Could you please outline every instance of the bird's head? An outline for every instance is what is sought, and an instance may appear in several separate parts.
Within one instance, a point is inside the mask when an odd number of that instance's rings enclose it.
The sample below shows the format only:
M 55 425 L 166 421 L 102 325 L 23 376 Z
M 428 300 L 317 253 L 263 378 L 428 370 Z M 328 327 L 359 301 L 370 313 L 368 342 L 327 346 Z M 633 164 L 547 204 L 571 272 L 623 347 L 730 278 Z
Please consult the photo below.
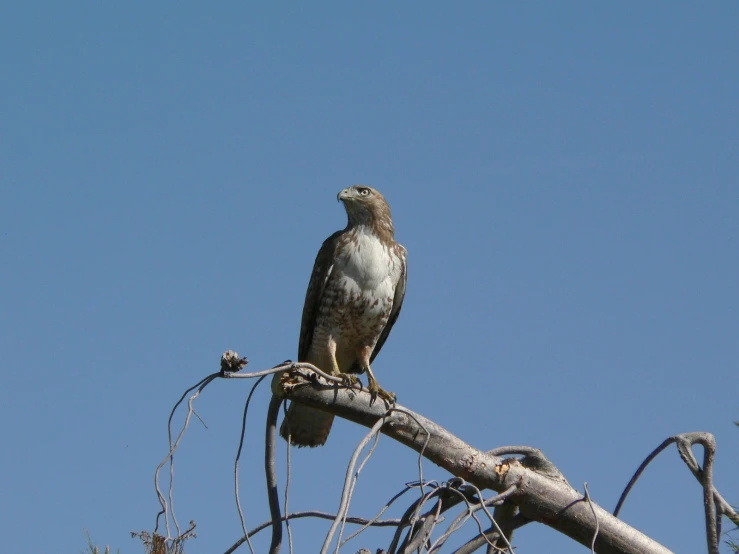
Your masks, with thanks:
M 366 224 L 371 223 L 377 218 L 386 214 L 389 218 L 389 207 L 385 199 L 380 192 L 370 187 L 362 185 L 354 185 L 339 192 L 336 199 L 343 202 L 348 215 L 350 225 L 353 224 Z
M 362 185 L 354 185 L 339 192 L 337 196 L 338 200 L 343 202 L 348 216 L 348 227 L 359 225 L 366 225 L 372 227 L 378 235 L 393 237 L 394 232 L 389 205 L 381 193 L 373 188 Z

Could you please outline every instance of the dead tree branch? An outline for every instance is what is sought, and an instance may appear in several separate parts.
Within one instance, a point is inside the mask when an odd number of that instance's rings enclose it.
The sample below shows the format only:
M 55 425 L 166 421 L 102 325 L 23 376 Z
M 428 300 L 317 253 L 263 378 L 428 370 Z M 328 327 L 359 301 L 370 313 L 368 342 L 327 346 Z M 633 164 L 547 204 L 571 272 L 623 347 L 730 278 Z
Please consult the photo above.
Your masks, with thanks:
M 595 551 L 601 554 L 626 554 L 637 552 L 668 554 L 668 549 L 610 514 L 571 487 L 558 471 L 540 471 L 513 458 L 505 459 L 488 454 L 469 445 L 445 429 L 424 417 L 398 405 L 389 411 L 380 401 L 370 406 L 370 396 L 367 392 L 337 387 L 328 383 L 304 368 L 294 368 L 273 378 L 272 389 L 274 394 L 324 410 L 370 428 L 385 417 L 381 432 L 418 452 L 423 452 L 423 456 L 440 467 L 480 488 L 502 492 L 515 485 L 519 488 L 509 499 L 526 519 L 548 525 L 589 548 L 595 536 Z
M 430 420 L 399 405 L 371 404 L 369 393 L 355 387 L 347 388 L 341 379 L 327 374 L 309 364 L 286 362 L 267 370 L 249 373 L 238 373 L 248 361 L 229 351 L 222 358 L 220 372 L 208 376 L 185 391 L 173 409 L 168 422 L 168 454 L 155 470 L 155 489 L 161 509 L 157 515 L 151 544 L 176 550 L 184 540 L 193 536 L 194 524 L 182 535 L 174 513 L 173 491 L 174 473 L 174 455 L 195 412 L 194 402 L 207 386 L 217 378 L 257 378 L 244 407 L 240 440 L 234 465 L 234 488 L 243 536 L 226 552 L 233 552 L 245 541 L 253 552 L 249 537 L 270 526 L 273 531 L 269 554 L 278 554 L 282 543 L 282 522 L 287 523 L 290 554 L 293 548 L 288 520 L 300 517 L 315 517 L 333 520 L 321 552 L 328 552 L 333 542 L 337 552 L 351 539 L 370 526 L 394 526 L 395 530 L 387 554 L 411 554 L 422 550 L 433 554 L 440 551 L 449 538 L 471 519 L 477 524 L 477 535 L 456 550 L 454 554 L 469 554 L 487 546 L 486 553 L 512 552 L 511 539 L 514 530 L 533 521 L 548 525 L 600 554 L 624 554 L 634 552 L 649 554 L 671 554 L 666 548 L 616 518 L 628 493 L 650 462 L 674 442 L 681 457 L 703 488 L 708 554 L 717 554 L 723 515 L 739 524 L 739 516 L 713 485 L 714 437 L 709 433 L 687 433 L 668 438 L 643 462 L 625 489 L 612 516 L 593 501 L 585 484 L 585 496 L 571 487 L 557 467 L 538 449 L 526 446 L 506 446 L 484 452 L 473 447 Z M 275 461 L 277 417 L 284 399 L 300 402 L 337 415 L 371 429 L 357 447 L 348 466 L 340 505 L 336 514 L 311 511 L 283 516 L 280 506 Z M 411 483 L 389 500 L 376 516 L 368 519 L 347 516 L 357 478 L 374 450 L 381 432 L 418 452 L 419 481 Z M 239 467 L 249 405 L 259 383 L 270 373 L 272 377 L 272 395 L 266 420 L 264 464 L 266 475 L 270 520 L 247 532 L 239 495 Z M 408 508 L 399 520 L 379 520 L 381 516 L 400 496 L 413 489 L 419 490 L 420 496 Z M 455 476 L 443 483 L 423 480 L 423 457 L 448 471 Z M 182 428 L 175 438 L 172 430 L 174 413 L 187 399 L 187 411 Z M 168 464 L 169 468 L 169 488 L 166 497 L 159 485 L 159 472 Z M 462 509 L 436 538 L 431 539 L 455 505 Z M 344 541 L 342 537 L 345 523 L 360 524 L 360 528 Z M 692 450 L 695 445 L 703 446 L 703 464 L 699 464 Z M 163 514 L 167 537 L 156 534 Z M 372 442 L 365 459 L 357 466 L 360 454 Z M 170 536 L 170 519 L 177 530 L 177 537 Z M 284 510 L 288 513 L 288 489 L 286 485 Z M 485 488 L 499 493 L 484 498 Z M 290 463 L 288 446 L 288 484 Z M 483 512 L 489 523 L 482 521 Z
M 719 538 L 721 534 L 721 517 L 725 516 L 739 526 L 739 515 L 720 494 L 713 484 L 713 462 L 716 447 L 714 438 L 710 433 L 702 432 L 693 432 L 676 435 L 665 440 L 643 461 L 627 485 L 618 502 L 614 512 L 615 517 L 619 513 L 629 493 L 639 478 L 650 463 L 671 444 L 676 444 L 680 456 L 703 488 L 705 515 L 706 533 L 709 554 L 719 554 Z M 698 463 L 691 449 L 694 444 L 700 444 L 704 450 L 704 460 L 703 467 Z
M 371 520 L 364 518 L 349 516 L 344 520 L 348 523 L 356 524 L 365 527 L 396 527 L 400 524 L 400 519 L 391 519 L 385 520 L 375 519 Z M 302 511 L 289 514 L 281 517 L 281 521 L 284 521 L 305 518 L 314 518 L 334 521 L 337 515 L 319 511 Z M 239 539 L 228 549 L 223 554 L 231 554 L 235 551 L 250 538 L 268 527 L 273 526 L 273 521 L 269 520 L 262 523 L 250 531 L 246 535 Z
M 282 401 L 273 395 L 269 405 L 266 427 L 265 454 L 265 469 L 267 477 L 267 485 L 269 505 L 272 522 L 272 539 L 269 551 L 270 554 L 278 554 L 282 539 L 282 527 L 275 464 L 275 458 L 276 424 L 280 406 Z

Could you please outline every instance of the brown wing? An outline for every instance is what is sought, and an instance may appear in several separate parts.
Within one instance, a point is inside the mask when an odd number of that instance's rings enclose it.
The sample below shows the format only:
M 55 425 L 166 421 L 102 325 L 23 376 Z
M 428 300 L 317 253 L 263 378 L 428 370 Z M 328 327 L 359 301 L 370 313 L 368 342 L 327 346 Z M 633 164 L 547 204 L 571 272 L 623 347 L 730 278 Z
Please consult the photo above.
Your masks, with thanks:
M 397 320 L 401 309 L 405 294 L 407 278 L 407 251 L 402 245 L 396 243 L 397 252 L 402 264 L 401 274 L 396 288 L 390 316 L 386 325 L 382 331 L 370 358 L 370 363 L 372 363 L 384 344 L 393 326 Z
M 336 245 L 339 237 L 345 232 L 341 230 L 333 234 L 324 241 L 316 257 L 306 294 L 302 316 L 298 352 L 298 362 L 306 361 L 311 344 L 321 301 L 325 287 L 334 265 Z

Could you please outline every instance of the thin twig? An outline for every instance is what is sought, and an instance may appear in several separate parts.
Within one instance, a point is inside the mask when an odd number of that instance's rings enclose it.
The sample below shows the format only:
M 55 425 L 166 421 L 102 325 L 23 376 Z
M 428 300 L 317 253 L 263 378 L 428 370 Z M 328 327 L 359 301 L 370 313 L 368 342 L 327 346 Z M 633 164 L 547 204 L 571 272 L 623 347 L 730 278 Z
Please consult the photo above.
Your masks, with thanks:
M 299 367 L 305 365 L 311 365 L 309 364 L 295 364 L 288 361 L 272 368 L 255 372 L 247 373 L 238 373 L 232 372 L 222 373 L 218 373 L 217 376 L 227 379 L 249 379 L 273 374 L 290 370 L 293 366 Z
M 644 461 L 640 465 L 622 493 L 612 515 L 617 517 L 625 501 L 627 496 L 635 484 L 638 479 L 652 460 L 670 445 L 676 441 L 675 437 L 670 437 L 662 442 L 654 451 L 650 453 Z
M 599 521 L 594 507 L 589 493 L 588 486 L 587 482 L 584 482 L 585 498 L 588 502 L 595 520 L 595 531 L 592 539 L 591 546 L 591 550 L 592 554 L 595 554 L 595 545 L 599 531 Z
M 265 469 L 267 485 L 269 507 L 272 521 L 272 537 L 269 554 L 277 554 L 280 548 L 282 539 L 282 519 L 280 511 L 275 463 L 276 422 L 282 400 L 273 394 L 269 405 L 266 426 L 265 449 Z
M 165 526 L 168 540 L 171 536 L 169 525 L 169 514 L 171 514 L 176 527 L 178 537 L 181 533 L 174 512 L 172 495 L 174 474 L 173 469 L 174 460 L 173 455 L 179 444 L 189 424 L 190 419 L 193 413 L 192 404 L 203 389 L 219 375 L 217 372 L 202 379 L 195 385 L 186 390 L 177 402 L 171 411 L 168 420 L 168 430 L 169 452 L 155 470 L 155 490 L 162 510 L 156 515 L 154 534 L 158 529 L 160 516 L 165 515 Z M 195 389 L 199 390 L 188 399 L 188 412 L 183 426 L 174 443 L 172 441 L 172 434 L 171 430 L 172 420 L 175 412 L 188 394 Z M 159 474 L 162 468 L 169 460 L 170 466 L 170 481 L 168 495 L 170 501 L 168 510 L 168 504 L 159 487 Z
M 718 542 L 720 525 L 720 516 L 724 514 L 737 524 L 739 517 L 714 487 L 712 476 L 713 460 L 715 453 L 715 438 L 709 433 L 697 432 L 677 435 L 664 440 L 641 464 L 623 492 L 614 512 L 614 516 L 617 516 L 630 490 L 651 461 L 671 444 L 675 442 L 681 457 L 703 488 L 706 526 L 706 534 L 709 554 L 717 554 L 719 550 Z M 702 469 L 692 453 L 691 446 L 696 443 L 704 446 L 704 465 Z
M 480 490 L 472 483 L 468 483 L 468 487 L 469 486 L 476 490 L 478 497 L 480 500 L 479 506 L 481 507 L 489 518 L 492 524 L 496 529 L 500 535 L 507 547 L 510 554 L 513 554 L 513 550 L 511 545 L 507 538 L 496 521 L 492 514 L 490 513 L 486 504 L 482 499 L 482 494 Z M 517 485 L 512 486 L 514 490 L 519 487 Z M 473 514 L 479 508 L 478 508 L 472 510 Z M 491 543 L 493 547 L 497 546 Z
M 401 522 L 393 536 L 388 550 L 388 554 L 396 554 L 396 549 L 403 550 L 404 546 L 415 531 L 415 526 L 418 520 L 418 515 L 426 502 L 440 494 L 442 489 L 441 485 L 437 483 L 433 485 L 430 483 L 425 483 L 432 486 L 432 490 L 424 494 L 409 506 L 401 518 Z M 402 531 L 405 527 L 409 527 L 406 537 L 398 548 L 398 544 Z
M 486 544 L 490 545 L 490 541 L 495 541 L 498 537 L 498 532 L 491 527 L 483 533 L 476 536 L 453 552 L 453 554 L 471 554 Z M 511 532 L 532 521 L 518 513 L 506 526 Z
M 695 432 L 697 433 L 687 433 L 676 436 L 677 447 L 682 459 L 684 460 L 703 487 L 704 497 L 706 535 L 709 554 L 719 554 L 719 536 L 716 522 L 717 516 L 716 504 L 714 498 L 713 473 L 713 460 L 716 446 L 714 437 L 708 433 Z M 700 444 L 704 450 L 704 461 L 702 469 L 698 466 L 691 449 L 694 444 Z
M 245 520 L 240 501 L 239 490 L 239 463 L 243 447 L 245 434 L 247 415 L 249 406 L 253 395 L 257 387 L 264 379 L 266 375 L 260 377 L 252 387 L 244 406 L 240 438 L 234 465 L 234 487 L 236 504 L 243 532 L 247 538 L 247 542 L 251 553 L 254 554 L 253 546 L 248 538 Z
M 354 492 L 359 475 L 374 452 L 377 446 L 381 434 L 378 432 L 374 435 L 374 439 L 369 451 L 355 473 L 352 480 L 349 495 L 350 500 L 353 496 Z M 341 522 L 335 553 L 338 554 L 340 545 L 342 544 L 342 539 L 345 526 L 346 515 L 348 511 L 348 504 Z
M 423 522 L 421 526 L 415 532 L 415 536 L 407 544 L 401 548 L 401 554 L 410 554 L 415 550 L 420 548 L 422 544 L 427 543 L 436 526 L 443 518 L 440 519 L 440 514 L 442 510 L 443 499 L 439 498 L 434 506 L 420 518 Z
M 431 546 L 429 550 L 429 554 L 436 552 L 441 548 L 451 535 L 462 527 L 470 517 L 470 513 L 469 510 L 465 510 L 456 517 L 447 528 L 447 529 Z
M 284 494 L 285 512 L 287 515 L 289 508 L 289 494 L 291 479 L 291 436 L 289 419 L 287 416 L 287 402 L 283 402 L 284 421 L 286 422 L 287 430 L 286 466 L 286 482 Z M 290 554 L 293 553 L 292 529 L 289 518 L 285 518 L 285 524 L 287 529 L 289 550 Z
M 384 527 L 395 527 L 400 524 L 400 519 L 378 520 L 370 520 L 358 517 L 351 516 L 346 518 L 347 523 L 356 524 L 365 526 Z M 304 511 L 290 514 L 281 517 L 281 521 L 285 521 L 288 519 L 297 519 L 311 517 L 329 520 L 335 520 L 336 514 L 317 511 Z M 265 529 L 273 525 L 273 521 L 269 520 L 262 523 L 253 529 L 246 535 L 238 540 L 228 549 L 223 554 L 231 554 L 247 540 L 247 536 L 250 538 Z
M 431 433 L 423 423 L 410 411 L 394 407 L 389 411 L 395 411 L 399 413 L 402 413 L 413 419 L 420 428 L 424 431 L 426 438 L 423 447 L 420 449 L 417 462 L 419 474 L 419 479 L 421 494 L 423 495 L 424 491 L 423 486 L 424 481 L 423 474 L 423 464 L 424 454 L 431 438 Z
M 336 518 L 332 524 L 321 549 L 321 554 L 327 554 L 330 544 L 342 518 L 345 516 L 349 504 L 351 487 L 351 481 L 358 456 L 370 440 L 377 434 L 384 423 L 385 419 L 381 417 L 373 426 L 368 434 L 364 437 L 355 450 L 351 458 L 347 470 L 340 504 Z
M 429 550 L 430 554 L 439 550 L 452 534 L 464 525 L 471 514 L 468 510 L 458 515 L 455 519 L 449 526 L 443 535 L 436 540 Z M 504 491 L 490 498 L 483 501 L 485 506 L 492 506 L 503 502 L 519 489 L 519 484 L 514 484 Z M 491 541 L 498 538 L 498 530 L 503 536 L 504 534 L 494 519 L 496 532 L 494 537 L 490 539 Z M 472 507 L 472 512 L 482 508 L 482 504 L 478 504 Z M 483 533 L 488 536 L 490 532 Z
M 446 490 L 448 490 L 453 492 L 461 496 L 464 500 L 467 506 L 469 514 L 474 520 L 477 524 L 479 532 L 484 535 L 484 531 L 482 525 L 480 521 L 477 517 L 473 508 L 471 504 L 465 495 L 461 491 L 451 488 Z M 483 508 L 490 518 L 493 524 L 497 526 L 492 516 L 488 511 L 486 507 L 485 508 L 483 504 Z M 487 543 L 495 546 L 491 541 L 486 539 Z M 479 495 L 479 489 L 477 494 Z M 481 499 L 481 496 L 477 497 Z M 497 532 L 500 532 L 499 528 Z
M 505 538 L 512 544 L 514 530 L 511 526 L 514 519 L 517 515 L 520 515 L 519 507 L 511 502 L 504 500 L 494 505 L 493 515 L 498 526 Z M 519 490 L 520 485 L 523 483 L 523 479 L 516 484 L 515 492 Z M 497 546 L 499 541 L 495 540 L 494 542 Z M 489 546 L 487 550 L 491 550 Z
M 372 522 L 378 521 L 382 514 L 399 498 L 407 492 L 413 488 L 407 484 L 400 492 L 395 494 L 383 507 L 366 525 L 364 525 L 346 538 L 341 544 L 342 546 L 372 525 Z
M 215 374 L 211 374 L 186 390 L 175 404 L 170 413 L 167 427 L 168 437 L 169 453 L 155 471 L 155 488 L 158 500 L 162 509 L 157 513 L 155 523 L 154 533 L 157 533 L 159 526 L 159 519 L 161 515 L 165 515 L 165 525 L 167 537 L 170 537 L 169 520 L 169 515 L 167 511 L 168 505 L 159 488 L 159 472 L 167 460 L 173 460 L 174 447 L 172 440 L 172 421 L 176 410 L 190 392 L 199 387 L 204 383 L 208 382 L 214 378 Z

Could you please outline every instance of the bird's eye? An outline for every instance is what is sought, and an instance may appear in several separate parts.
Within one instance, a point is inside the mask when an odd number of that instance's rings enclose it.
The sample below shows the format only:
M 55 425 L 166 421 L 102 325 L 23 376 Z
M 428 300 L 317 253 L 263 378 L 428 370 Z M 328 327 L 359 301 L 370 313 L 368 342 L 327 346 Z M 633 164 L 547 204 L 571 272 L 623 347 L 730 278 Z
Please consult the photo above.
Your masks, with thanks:
M 370 192 L 370 190 L 369 188 L 361 187 L 363 188 L 359 188 L 358 191 L 361 196 L 369 196 Z

